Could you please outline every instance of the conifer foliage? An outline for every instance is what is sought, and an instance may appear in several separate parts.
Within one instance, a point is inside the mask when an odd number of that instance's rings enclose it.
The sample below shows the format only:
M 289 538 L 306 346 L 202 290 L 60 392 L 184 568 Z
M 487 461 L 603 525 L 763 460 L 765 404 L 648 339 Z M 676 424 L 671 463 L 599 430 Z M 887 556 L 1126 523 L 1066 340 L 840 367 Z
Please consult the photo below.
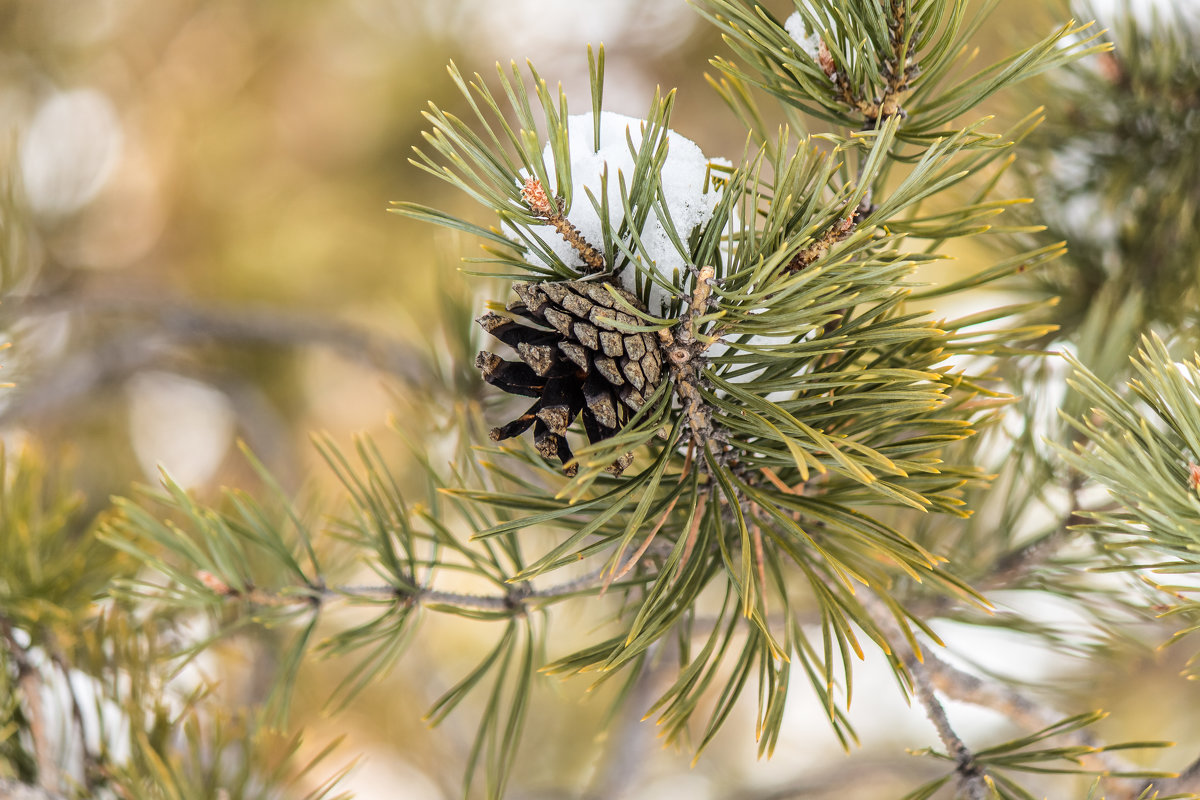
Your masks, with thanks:
M 280 490 L 262 498 L 235 491 L 210 508 L 171 482 L 117 502 L 65 558 L 61 538 L 79 536 L 69 501 L 40 487 L 42 466 L 20 459 L 4 477 L 0 577 L 1 674 L 0 777 L 78 797 L 206 797 L 195 785 L 238 786 L 221 797 L 290 796 L 289 779 L 267 728 L 286 724 L 291 688 L 308 654 L 342 657 L 347 677 L 329 694 L 338 708 L 398 664 L 418 625 L 455 615 L 491 627 L 494 646 L 427 711 L 434 724 L 452 712 L 474 716 L 477 734 L 462 766 L 467 796 L 505 796 L 536 687 L 554 676 L 619 687 L 618 708 L 656 675 L 646 713 L 667 740 L 701 755 L 740 703 L 757 704 L 758 753 L 770 756 L 780 739 L 789 694 L 814 692 L 834 737 L 850 748 L 857 739 L 847 713 L 856 661 L 882 652 L 902 692 L 927 712 L 942 745 L 925 753 L 940 767 L 907 797 L 1030 798 L 1047 774 L 1094 776 L 1093 797 L 1190 796 L 1194 784 L 1130 766 L 1118 749 L 1159 747 L 1161 742 L 1102 743 L 1089 729 L 1104 714 L 1055 712 L 1005 683 L 943 661 L 933 618 L 1021 630 L 1050 647 L 1096 648 L 1117 619 L 1168 608 L 1182 639 L 1197 628 L 1190 586 L 1200 525 L 1200 364 L 1196 359 L 1195 181 L 1180 180 L 1176 162 L 1200 165 L 1190 130 L 1199 74 L 1182 25 L 1168 52 L 1154 47 L 1152 23 L 1124 21 L 1110 41 L 1093 25 L 1068 23 L 993 64 L 975 64 L 971 50 L 994 4 L 958 0 L 797 0 L 779 17 L 751 0 L 697 0 L 696 9 L 727 43 L 710 84 L 747 133 L 745 152 L 711 158 L 672 125 L 673 92 L 654 96 L 641 120 L 604 111 L 605 51 L 588 49 L 591 97 L 569 99 L 531 65 L 502 67 L 489 79 L 450 67 L 466 117 L 431 103 L 413 164 L 477 200 L 491 221 L 482 225 L 406 199 L 394 211 L 480 238 L 484 255 L 467 259 L 480 285 L 501 288 L 455 335 L 479 335 L 474 414 L 449 435 L 457 458 L 447 470 L 413 453 L 428 475 L 429 495 L 413 498 L 373 442 L 316 443 L 347 495 L 335 522 L 309 516 Z M 25 680 L 53 669 L 89 675 L 97 698 L 135 691 L 149 717 L 121 723 L 122 755 L 85 737 L 75 782 L 50 782 Z M 266 720 L 213 720 L 202 715 L 203 693 L 172 696 L 167 668 L 253 624 L 287 639 Z M 1063 631 L 991 606 L 998 589 L 1059 594 L 1096 617 L 1092 640 L 1066 643 Z M 1035 131 L 1043 112 L 1028 108 L 1005 128 L 979 110 L 984 101 L 1036 74 L 1069 109 L 1052 136 Z M 999 745 L 961 739 L 941 703 L 951 697 L 1005 712 L 1025 733 Z M 568 602 L 603 608 L 609 620 L 581 648 L 560 648 L 555 615 Z M 1092 200 L 1104 207 L 1104 231 L 1077 232 L 1063 208 Z M 127 653 L 105 650 L 106 632 L 148 618 Z M 1063 384 L 1057 350 L 1073 351 L 1059 418 L 1044 414 L 1047 394 Z M 977 239 L 989 261 L 965 274 L 944 266 Z M 960 313 L 996 287 L 1024 296 L 1013 304 Z M 1113 325 L 1120 357 L 1093 344 L 1103 324 Z M 1052 200 L 1049 212 L 1025 210 L 1021 187 Z M 375 578 L 365 585 L 340 556 L 347 547 Z M 1118 144 L 1158 136 L 1133 154 L 1155 164 L 1149 172 Z M 1128 578 L 1117 591 L 1088 572 L 1097 567 Z M 63 621 L 79 630 L 76 642 L 45 635 Z M 1010 170 L 1020 145 L 1038 167 Z M 1111 490 L 1094 506 L 1082 494 L 1091 484 Z M 1121 202 L 1135 176 L 1145 190 Z M 1054 164 L 1087 164 L 1069 177 Z M 840 796 L 859 796 L 848 776 Z

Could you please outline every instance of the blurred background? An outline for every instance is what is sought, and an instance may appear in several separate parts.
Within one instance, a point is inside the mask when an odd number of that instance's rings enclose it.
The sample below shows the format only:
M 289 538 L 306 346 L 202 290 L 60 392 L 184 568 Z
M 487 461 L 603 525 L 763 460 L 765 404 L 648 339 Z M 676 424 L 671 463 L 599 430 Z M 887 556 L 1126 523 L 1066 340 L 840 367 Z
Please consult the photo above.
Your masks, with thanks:
M 444 67 L 452 59 L 465 72 L 494 73 L 494 63 L 531 58 L 544 78 L 562 81 L 577 112 L 588 109 L 586 43 L 606 44 L 606 109 L 641 117 L 657 86 L 680 89 L 672 126 L 711 157 L 739 158 L 745 133 L 703 81 L 708 58 L 726 49 L 697 13 L 676 0 L 277 0 L 0 0 L 0 160 L 11 180 L 0 226 L 5 291 L 0 323 L 14 347 L 5 353 L 3 377 L 18 387 L 0 391 L 0 430 L 10 445 L 29 438 L 71 464 L 89 505 L 96 509 L 135 481 L 156 481 L 160 466 L 202 496 L 256 482 L 233 443 L 243 438 L 289 490 L 335 497 L 333 480 L 308 442 L 311 431 L 327 431 L 343 445 L 357 432 L 373 433 L 399 475 L 421 481 L 388 421 L 413 440 L 425 439 L 479 387 L 470 369 L 470 321 L 496 286 L 459 273 L 459 257 L 477 255 L 477 243 L 386 213 L 389 200 L 419 201 L 490 225 L 485 213 L 408 163 L 428 100 L 455 111 L 463 105 Z M 597 738 L 607 707 L 602 698 L 584 702 L 584 684 L 546 681 L 536 700 L 513 787 L 513 797 L 578 796 L 581 788 L 620 785 L 629 797 L 698 800 L 838 795 L 847 768 L 856 770 L 856 798 L 899 796 L 931 768 L 921 759 L 897 760 L 894 754 L 937 741 L 920 711 L 906 709 L 884 666 L 870 662 L 861 670 L 852 717 L 864 741 L 861 750 L 845 756 L 803 687 L 795 687 L 788 731 L 771 763 L 756 763 L 750 702 L 694 768 L 689 754 L 661 750 L 649 726 L 618 721 Z M 457 621 L 423 635 L 387 678 L 338 715 L 322 715 L 321 706 L 345 665 L 319 661 L 301 673 L 294 720 L 315 750 L 339 734 L 349 737 L 333 761 L 366 756 L 344 785 L 363 799 L 434 800 L 456 796 L 476 717 L 466 708 L 432 732 L 419 719 L 432 701 L 467 670 L 493 634 Z M 1197 702 L 1166 655 L 1132 660 L 1127 674 L 1095 674 L 1087 705 L 1123 710 L 1121 736 L 1200 741 L 1200 723 L 1191 718 L 1156 719 L 1139 694 L 1177 693 L 1182 702 Z M 1006 0 L 978 37 L 983 64 L 1044 35 L 1066 17 L 1057 1 Z M 230 647 L 206 666 L 239 702 L 254 703 L 271 672 L 270 640 Z M 981 657 L 1003 649 L 1005 668 L 1032 682 L 1087 671 L 1087 664 L 991 637 L 979 640 Z M 1011 734 L 997 715 L 952 704 L 950 711 L 964 737 Z M 986 110 L 1006 120 L 1027 114 L 1022 98 L 1009 96 Z M 958 255 L 983 265 L 992 254 L 982 250 Z M 1163 759 L 1186 764 L 1195 746 Z

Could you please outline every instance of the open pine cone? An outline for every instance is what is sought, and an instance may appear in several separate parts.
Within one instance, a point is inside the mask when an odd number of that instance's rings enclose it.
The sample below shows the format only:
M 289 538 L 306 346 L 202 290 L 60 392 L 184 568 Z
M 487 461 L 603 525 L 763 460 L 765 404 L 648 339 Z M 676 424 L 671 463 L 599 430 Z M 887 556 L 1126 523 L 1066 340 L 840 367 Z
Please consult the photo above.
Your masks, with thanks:
M 660 383 L 663 375 L 663 357 L 657 337 L 653 333 L 619 331 L 613 322 L 635 326 L 639 319 L 620 310 L 607 285 L 593 281 L 572 281 L 552 283 L 518 283 L 513 286 L 519 300 L 507 306 L 511 316 L 487 313 L 476 320 L 490 334 L 516 350 L 521 361 L 507 361 L 490 352 L 480 352 L 475 363 L 487 382 L 510 393 L 538 399 L 522 416 L 490 432 L 496 442 L 520 435 L 533 425 L 535 446 L 546 459 L 559 459 L 568 475 L 576 471 L 565 435 L 568 427 L 580 415 L 589 442 L 596 443 L 617 433 Z M 632 453 L 626 453 L 608 468 L 618 475 L 632 462 Z M 643 308 L 638 299 L 623 289 L 611 287 L 635 308 Z

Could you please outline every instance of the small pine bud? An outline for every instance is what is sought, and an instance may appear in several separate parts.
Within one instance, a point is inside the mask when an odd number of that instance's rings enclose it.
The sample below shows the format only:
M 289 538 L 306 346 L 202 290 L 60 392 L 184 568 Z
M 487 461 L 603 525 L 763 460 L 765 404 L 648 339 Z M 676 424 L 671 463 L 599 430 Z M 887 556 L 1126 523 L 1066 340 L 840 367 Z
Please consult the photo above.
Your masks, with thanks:
M 818 41 L 818 49 L 817 60 L 820 67 L 828 77 L 833 78 L 837 70 L 833 57 L 823 38 Z
M 534 213 L 540 216 L 549 216 L 555 213 L 554 207 L 540 181 L 534 177 L 529 177 L 525 181 L 521 194 L 522 198 Z
M 195 573 L 195 577 L 207 588 L 214 593 L 219 595 L 226 596 L 235 593 L 229 585 L 219 578 L 206 570 L 200 570 Z
M 1200 465 L 1194 462 L 1189 461 L 1188 465 L 1189 475 L 1189 486 L 1194 491 L 1200 491 Z

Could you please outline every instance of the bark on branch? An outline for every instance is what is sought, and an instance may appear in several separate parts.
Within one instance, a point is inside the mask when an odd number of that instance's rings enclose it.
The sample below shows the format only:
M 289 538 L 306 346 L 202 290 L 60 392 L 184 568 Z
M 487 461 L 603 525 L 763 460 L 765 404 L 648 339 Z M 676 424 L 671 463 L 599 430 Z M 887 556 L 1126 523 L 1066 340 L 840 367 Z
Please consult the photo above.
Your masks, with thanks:
M 954 758 L 960 793 L 969 800 L 988 800 L 991 794 L 983 769 L 978 765 L 973 754 L 953 728 L 945 711 L 934 690 L 934 683 L 926 665 L 911 647 L 899 624 L 879 601 L 868 595 L 861 601 L 877 626 L 882 630 L 911 677 L 914 694 L 926 712 L 948 754 Z

